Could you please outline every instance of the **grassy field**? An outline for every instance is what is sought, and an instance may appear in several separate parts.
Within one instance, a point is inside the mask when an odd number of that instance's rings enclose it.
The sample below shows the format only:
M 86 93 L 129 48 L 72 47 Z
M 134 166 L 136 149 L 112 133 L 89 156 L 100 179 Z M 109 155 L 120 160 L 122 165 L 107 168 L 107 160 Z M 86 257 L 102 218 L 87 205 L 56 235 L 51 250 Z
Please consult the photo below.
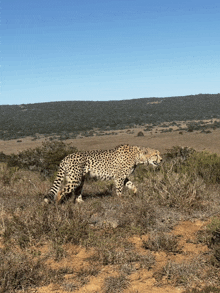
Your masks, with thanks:
M 43 198 L 51 186 L 61 158 L 76 149 L 61 142 L 48 142 L 36 148 L 26 150 L 16 155 L 1 155 L 0 177 L 0 292 L 104 292 L 123 292 L 127 293 L 150 292 L 172 292 L 198 293 L 220 292 L 220 184 L 220 156 L 204 152 L 199 152 L 187 147 L 174 147 L 164 152 L 162 165 L 157 169 L 140 165 L 135 171 L 132 178 L 139 191 L 135 196 L 131 191 L 125 189 L 121 198 L 116 197 L 112 183 L 93 180 L 87 180 L 83 191 L 84 203 L 75 205 L 72 199 L 59 206 L 42 204 Z

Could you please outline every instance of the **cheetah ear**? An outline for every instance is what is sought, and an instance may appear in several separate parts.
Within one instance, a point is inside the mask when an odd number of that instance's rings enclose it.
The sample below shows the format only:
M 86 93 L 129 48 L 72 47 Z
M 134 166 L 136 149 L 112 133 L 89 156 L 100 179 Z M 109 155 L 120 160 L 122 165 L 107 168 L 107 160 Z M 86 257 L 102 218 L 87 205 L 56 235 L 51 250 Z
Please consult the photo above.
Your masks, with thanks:
M 149 149 L 145 148 L 143 148 L 143 150 L 147 155 L 149 153 Z

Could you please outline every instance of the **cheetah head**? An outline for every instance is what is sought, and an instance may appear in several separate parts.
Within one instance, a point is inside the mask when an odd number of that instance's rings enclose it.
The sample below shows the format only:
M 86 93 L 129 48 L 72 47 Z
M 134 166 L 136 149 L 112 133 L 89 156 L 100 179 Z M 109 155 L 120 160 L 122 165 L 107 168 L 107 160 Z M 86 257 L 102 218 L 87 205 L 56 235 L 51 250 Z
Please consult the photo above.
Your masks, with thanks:
M 150 164 L 154 166 L 158 166 L 162 161 L 162 159 L 160 155 L 160 152 L 157 150 L 152 149 L 148 148 L 142 148 L 140 154 L 139 161 L 140 159 L 139 163 L 146 164 Z

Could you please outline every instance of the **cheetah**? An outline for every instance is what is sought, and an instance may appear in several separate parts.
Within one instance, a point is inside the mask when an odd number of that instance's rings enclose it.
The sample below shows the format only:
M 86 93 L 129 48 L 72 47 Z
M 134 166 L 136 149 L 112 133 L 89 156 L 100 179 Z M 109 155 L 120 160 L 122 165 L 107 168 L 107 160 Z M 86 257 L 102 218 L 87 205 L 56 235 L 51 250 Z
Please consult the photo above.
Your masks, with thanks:
M 97 150 L 73 153 L 67 156 L 61 161 L 56 179 L 48 194 L 43 200 L 48 203 L 53 202 L 60 203 L 65 199 L 67 195 L 74 193 L 76 202 L 83 202 L 81 194 L 86 174 L 89 174 L 90 177 L 96 177 L 102 180 L 113 180 L 115 184 L 117 196 L 121 196 L 123 187 L 124 185 L 135 193 L 138 191 L 135 185 L 127 178 L 134 170 L 137 165 L 142 164 L 150 164 L 156 167 L 162 160 L 159 151 L 149 148 L 126 145 L 120 145 L 110 150 Z M 64 188 L 61 189 L 61 184 L 65 177 L 65 183 Z

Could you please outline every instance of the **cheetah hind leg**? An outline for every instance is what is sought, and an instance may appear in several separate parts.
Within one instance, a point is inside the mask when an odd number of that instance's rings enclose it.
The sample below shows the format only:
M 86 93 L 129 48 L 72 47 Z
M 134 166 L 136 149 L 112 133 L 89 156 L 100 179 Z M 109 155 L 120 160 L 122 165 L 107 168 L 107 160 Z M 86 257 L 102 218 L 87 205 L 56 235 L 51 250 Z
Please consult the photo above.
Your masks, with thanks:
M 69 198 L 69 195 L 75 195 L 75 197 L 74 201 L 81 202 L 79 203 L 83 202 L 81 193 L 82 191 L 83 185 L 85 179 L 83 175 L 81 178 L 79 178 L 72 180 L 68 177 L 66 177 L 68 183 L 65 186 L 62 190 L 57 193 L 56 202 L 56 203 L 60 203 L 64 200 Z
M 74 183 L 76 184 L 74 184 L 70 182 L 71 183 L 66 184 L 64 188 L 62 190 L 58 191 L 57 195 L 55 200 L 57 204 L 63 203 L 65 201 L 70 198 L 73 194 L 75 189 L 77 189 L 77 187 L 78 184 Z
M 121 197 L 122 193 L 122 190 L 125 183 L 125 179 L 124 178 L 120 178 L 116 180 L 115 179 L 116 194 L 117 196 Z
M 76 188 L 74 194 L 75 192 L 75 202 L 80 203 L 84 202 L 84 200 L 82 198 L 82 190 L 84 182 L 84 179 L 86 178 L 83 177 L 80 185 Z
M 70 177 L 66 174 L 65 173 L 64 180 L 64 187 L 58 191 L 55 197 L 55 200 L 56 204 L 59 204 L 63 202 L 63 200 L 67 199 L 67 196 L 68 198 L 70 194 L 71 195 L 74 189 L 74 184 L 72 184 Z

